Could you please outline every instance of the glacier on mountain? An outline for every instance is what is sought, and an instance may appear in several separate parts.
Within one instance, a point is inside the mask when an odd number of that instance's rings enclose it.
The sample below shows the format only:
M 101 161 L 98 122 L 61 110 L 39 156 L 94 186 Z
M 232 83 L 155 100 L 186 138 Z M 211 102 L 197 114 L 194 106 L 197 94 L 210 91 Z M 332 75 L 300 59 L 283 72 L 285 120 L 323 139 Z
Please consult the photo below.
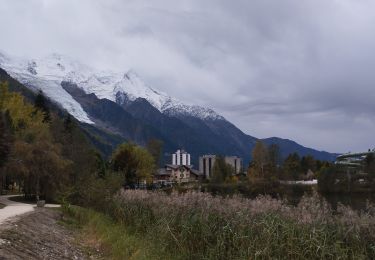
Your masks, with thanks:
M 224 118 L 211 109 L 198 106 L 186 105 L 180 101 L 150 87 L 132 70 L 125 73 L 120 73 L 108 71 L 99 71 L 66 56 L 56 54 L 52 54 L 40 59 L 34 59 L 30 60 L 22 58 L 12 57 L 0 52 L 0 67 L 23 84 L 34 90 L 41 90 L 52 100 L 68 111 L 69 113 L 80 121 L 91 124 L 94 123 L 76 100 L 66 91 L 61 87 L 61 82 L 66 81 L 76 84 L 80 88 L 88 94 L 94 94 L 101 99 L 107 99 L 115 102 L 119 102 L 119 96 L 125 96 L 130 102 L 140 98 L 144 98 L 153 106 L 161 112 L 170 116 L 183 115 L 187 115 L 204 119 L 209 119 L 213 120 L 220 119 L 224 120 Z

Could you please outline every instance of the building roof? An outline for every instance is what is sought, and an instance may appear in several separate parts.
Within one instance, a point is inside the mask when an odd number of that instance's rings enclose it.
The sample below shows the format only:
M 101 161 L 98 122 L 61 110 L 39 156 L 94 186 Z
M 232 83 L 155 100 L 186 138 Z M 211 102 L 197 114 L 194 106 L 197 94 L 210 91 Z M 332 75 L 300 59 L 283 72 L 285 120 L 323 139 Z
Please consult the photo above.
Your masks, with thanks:
M 219 156 L 220 155 L 207 154 L 205 155 L 201 155 L 200 158 L 215 158 Z M 226 158 L 241 159 L 242 161 L 242 158 L 238 156 L 232 155 L 226 155 L 221 157 Z
M 186 154 L 190 154 L 188 152 L 183 149 L 178 149 L 175 153 L 175 154 L 177 153 Z
M 203 176 L 203 174 L 199 172 L 199 171 L 194 169 L 190 169 L 191 173 L 197 176 Z
M 167 164 L 166 163 L 165 168 L 177 169 L 181 167 L 184 167 L 188 169 L 192 169 L 193 167 L 193 165 L 179 165 Z
M 155 176 L 156 175 L 161 176 L 167 176 L 171 174 L 172 173 L 165 168 L 159 168 L 156 172 Z
M 197 170 L 192 168 L 193 167 L 192 165 L 188 166 L 184 165 L 173 165 L 167 164 L 164 168 L 160 168 L 156 170 L 155 176 L 170 176 L 172 172 L 172 171 L 168 169 L 173 169 L 175 170 L 179 168 L 179 167 L 183 167 L 189 170 L 191 174 L 192 174 L 199 177 L 200 176 L 204 175 Z

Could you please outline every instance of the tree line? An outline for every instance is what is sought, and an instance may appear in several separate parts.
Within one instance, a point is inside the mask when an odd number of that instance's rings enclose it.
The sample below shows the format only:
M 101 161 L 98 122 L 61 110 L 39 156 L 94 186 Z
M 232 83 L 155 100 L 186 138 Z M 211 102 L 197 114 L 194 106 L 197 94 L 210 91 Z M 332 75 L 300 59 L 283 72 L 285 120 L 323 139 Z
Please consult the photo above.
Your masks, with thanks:
M 281 158 L 279 145 L 275 144 L 271 144 L 270 146 L 265 145 L 262 141 L 258 140 L 252 152 L 252 159 L 247 171 L 249 178 L 277 179 L 288 180 L 301 180 L 310 179 L 317 176 L 317 175 L 324 167 L 328 167 L 331 163 L 326 161 L 322 161 L 315 159 L 312 155 L 300 156 L 296 153 L 291 153 L 285 159 Z
M 316 178 L 322 170 L 330 166 L 331 162 L 316 160 L 312 155 L 300 156 L 296 153 L 291 153 L 285 158 L 281 158 L 280 147 L 276 144 L 272 144 L 268 146 L 258 139 L 251 153 L 251 160 L 243 175 L 247 175 L 248 179 L 252 181 L 257 180 L 268 180 L 272 181 L 281 180 L 303 180 Z M 235 182 L 242 177 L 240 176 L 234 176 L 235 174 L 233 167 L 225 163 L 224 157 L 219 156 L 214 165 L 211 182 Z
M 19 190 L 24 193 L 26 198 L 54 200 L 67 200 L 81 205 L 88 204 L 94 205 L 115 192 L 123 185 L 136 183 L 142 180 L 150 180 L 156 168 L 161 156 L 162 142 L 151 139 L 146 149 L 131 143 L 122 144 L 115 150 L 110 158 L 106 158 L 92 146 L 85 134 L 79 126 L 77 121 L 68 114 L 61 116 L 50 110 L 50 104 L 41 91 L 38 93 L 33 102 L 27 100 L 19 93 L 9 91 L 7 82 L 0 82 L 0 192 L 14 188 L 15 184 Z

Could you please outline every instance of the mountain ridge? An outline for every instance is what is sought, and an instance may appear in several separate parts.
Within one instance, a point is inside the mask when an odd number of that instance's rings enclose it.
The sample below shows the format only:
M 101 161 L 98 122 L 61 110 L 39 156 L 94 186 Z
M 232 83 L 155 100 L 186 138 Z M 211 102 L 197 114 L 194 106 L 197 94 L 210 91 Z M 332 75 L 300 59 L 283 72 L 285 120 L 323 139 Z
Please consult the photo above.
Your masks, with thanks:
M 85 65 L 58 54 L 54 54 L 42 59 L 29 60 L 10 57 L 0 53 L 0 66 L 12 77 L 19 81 L 33 91 L 41 90 L 52 100 L 82 123 L 121 135 L 125 140 L 131 140 L 144 146 L 149 139 L 156 138 L 163 140 L 168 151 L 180 148 L 186 148 L 196 157 L 195 164 L 198 156 L 206 153 L 235 155 L 243 157 L 246 164 L 250 158 L 252 149 L 256 141 L 260 139 L 244 133 L 234 125 L 211 109 L 198 106 L 185 104 L 178 100 L 150 87 L 132 70 L 125 73 L 120 73 L 104 71 L 97 71 Z M 300 145 L 293 141 L 274 137 L 262 139 L 266 144 L 276 143 L 280 145 L 282 154 L 284 158 L 288 153 L 297 152 L 301 155 L 311 154 L 318 159 L 333 160 L 336 155 L 322 151 L 318 151 Z
M 22 83 L 29 86 L 38 85 L 40 89 L 45 85 L 56 83 L 58 84 L 64 81 L 74 83 L 80 88 L 89 94 L 93 93 L 101 99 L 105 98 L 115 102 L 118 94 L 119 93 L 126 93 L 131 102 L 140 97 L 147 99 L 146 100 L 161 112 L 168 111 L 170 113 L 174 112 L 190 113 L 203 118 L 224 118 L 211 109 L 193 105 L 188 105 L 183 103 L 177 99 L 169 96 L 163 92 L 149 87 L 138 75 L 134 70 L 130 69 L 126 73 L 109 71 L 96 70 L 66 56 L 55 54 L 49 55 L 44 58 L 36 59 L 25 59 L 12 57 L 1 53 L 0 64 L 5 70 Z M 80 114 L 73 115 L 79 120 L 86 123 L 92 123 L 86 118 L 84 113 L 80 112 Z M 70 112 L 75 109 L 80 110 L 78 105 L 74 103 L 74 108 L 62 106 Z M 45 91 L 46 95 L 53 99 L 57 99 L 54 93 Z

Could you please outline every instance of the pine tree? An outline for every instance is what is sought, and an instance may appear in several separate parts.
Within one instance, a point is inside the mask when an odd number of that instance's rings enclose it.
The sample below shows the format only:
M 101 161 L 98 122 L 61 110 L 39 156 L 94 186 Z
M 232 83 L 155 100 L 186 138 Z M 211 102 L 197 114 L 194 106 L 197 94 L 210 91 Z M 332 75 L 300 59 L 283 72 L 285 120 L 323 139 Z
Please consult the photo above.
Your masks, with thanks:
M 10 133 L 9 114 L 6 110 L 5 107 L 5 103 L 8 97 L 9 92 L 8 91 L 8 84 L 4 82 L 0 82 L 0 193 L 2 193 L 2 191 L 6 177 L 4 171 L 3 173 L 2 168 L 5 164 L 9 156 L 11 148 L 11 137 Z
M 0 168 L 4 165 L 9 155 L 10 149 L 10 145 L 11 141 L 10 139 L 9 130 L 5 121 L 6 121 L 6 118 L 5 113 L 0 112 Z
M 51 116 L 49 108 L 46 103 L 46 99 L 42 91 L 40 90 L 37 95 L 35 99 L 34 105 L 36 109 L 41 110 L 44 116 L 44 122 L 51 122 Z
M 11 142 L 9 133 L 8 128 L 6 124 L 6 119 L 4 113 L 0 111 L 0 194 L 4 185 L 4 179 L 6 179 L 6 175 L 5 174 L 2 170 L 2 168 L 5 164 L 9 156 L 11 147 Z
M 75 127 L 75 125 L 70 114 L 67 114 L 66 118 L 64 120 L 64 131 L 68 133 L 72 133 L 72 132 Z
M 298 154 L 296 153 L 292 153 L 285 159 L 283 167 L 285 176 L 288 178 L 292 178 L 295 180 L 297 180 L 302 171 L 300 162 L 300 158 Z

